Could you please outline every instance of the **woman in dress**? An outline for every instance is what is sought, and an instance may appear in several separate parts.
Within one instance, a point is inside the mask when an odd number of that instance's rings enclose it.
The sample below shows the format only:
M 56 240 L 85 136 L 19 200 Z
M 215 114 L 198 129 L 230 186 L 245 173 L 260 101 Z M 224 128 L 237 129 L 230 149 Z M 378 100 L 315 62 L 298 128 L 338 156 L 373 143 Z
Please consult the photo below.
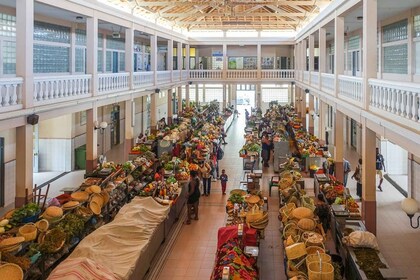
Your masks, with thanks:
M 194 213 L 195 218 L 193 219 L 198 220 L 198 208 L 200 196 L 200 192 L 199 188 L 200 180 L 198 177 L 198 172 L 194 170 L 190 171 L 191 176 L 188 188 L 187 201 L 187 207 L 188 209 L 187 214 L 188 212 L 186 224 L 191 224 L 192 213 L 193 215 Z

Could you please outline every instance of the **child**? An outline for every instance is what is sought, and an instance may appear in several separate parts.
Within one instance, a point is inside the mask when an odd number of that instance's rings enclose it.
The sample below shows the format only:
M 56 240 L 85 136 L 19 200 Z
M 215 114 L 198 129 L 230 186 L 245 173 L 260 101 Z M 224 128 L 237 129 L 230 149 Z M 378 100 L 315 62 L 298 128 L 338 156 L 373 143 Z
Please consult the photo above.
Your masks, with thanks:
M 223 196 L 224 195 L 226 194 L 226 186 L 228 179 L 228 177 L 226 173 L 225 174 L 225 169 L 223 169 L 221 174 L 220 177 L 222 189 Z

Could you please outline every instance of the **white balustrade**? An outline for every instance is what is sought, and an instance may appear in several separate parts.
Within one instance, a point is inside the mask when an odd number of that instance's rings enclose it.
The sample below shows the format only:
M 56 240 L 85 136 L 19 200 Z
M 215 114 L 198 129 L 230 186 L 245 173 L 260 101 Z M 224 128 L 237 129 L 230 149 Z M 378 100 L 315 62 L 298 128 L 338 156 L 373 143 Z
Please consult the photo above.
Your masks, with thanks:
M 362 78 L 358 77 L 339 75 L 339 96 L 343 96 L 358 102 L 362 102 L 363 100 L 363 83 Z
M 11 109 L 16 105 L 21 105 L 22 103 L 22 87 L 23 79 L 18 77 L 19 78 L 4 78 L 0 79 L 0 107 L 2 112 L 5 108 L 9 107 Z
M 330 94 L 334 94 L 335 86 L 335 78 L 334 74 L 325 73 L 321 73 L 321 80 L 322 90 Z
M 63 76 L 56 76 L 38 77 L 34 77 L 34 88 L 33 97 L 35 103 L 73 97 L 85 97 L 91 95 L 90 89 L 90 85 L 91 75 L 65 75 Z
M 303 71 L 303 82 L 305 83 L 309 83 L 309 78 L 310 74 L 309 76 L 309 71 Z
M 223 71 L 221 70 L 191 70 L 189 71 L 190 75 L 190 79 L 218 79 L 218 80 L 222 79 L 222 75 Z
M 182 70 L 181 75 L 181 80 L 188 80 L 189 76 L 188 70 Z
M 98 74 L 99 81 L 98 84 L 98 92 L 101 93 L 107 93 L 113 91 L 118 91 L 125 90 L 129 89 L 129 73 L 127 72 L 124 72 L 120 73 L 114 73 Z
M 295 71 L 293 70 L 262 70 L 261 73 L 261 78 L 264 79 L 294 79 Z
M 170 83 L 171 81 L 171 71 L 157 71 L 157 82 L 158 84 L 163 83 Z
M 369 85 L 371 90 L 370 101 L 370 106 L 374 107 L 416 122 L 419 122 L 420 110 L 420 85 L 415 83 L 396 82 L 376 79 L 369 79 Z
M 310 82 L 311 80 L 311 85 L 318 87 L 319 83 L 319 72 L 312 72 L 314 71 L 310 72 L 311 79 Z
M 230 79 L 257 79 L 257 70 L 228 70 L 227 73 L 227 78 Z
M 135 89 L 142 88 L 146 88 L 152 86 L 153 86 L 154 82 L 153 80 L 154 76 L 154 72 L 149 71 L 145 72 L 134 72 L 133 75 L 133 81 L 134 87 Z

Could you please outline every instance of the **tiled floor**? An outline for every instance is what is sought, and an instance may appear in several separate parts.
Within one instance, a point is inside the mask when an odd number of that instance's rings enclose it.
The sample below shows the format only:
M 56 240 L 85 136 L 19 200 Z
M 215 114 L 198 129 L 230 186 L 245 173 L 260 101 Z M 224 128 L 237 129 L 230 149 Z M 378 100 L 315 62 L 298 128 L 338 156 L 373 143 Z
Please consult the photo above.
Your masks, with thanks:
M 214 256 L 216 252 L 217 230 L 224 225 L 226 196 L 222 196 L 220 182 L 212 182 L 211 196 L 200 198 L 200 221 L 193 221 L 191 225 L 183 225 L 174 245 L 166 258 L 164 266 L 158 279 L 162 280 L 169 279 L 209 279 L 214 265 Z M 409 220 L 399 206 L 403 196 L 384 179 L 383 187 L 385 192 L 377 192 L 377 236 L 381 251 L 390 266 L 398 269 L 411 280 L 420 279 L 420 245 L 418 241 L 420 237 L 420 229 L 416 230 L 410 227 Z M 261 280 L 285 279 L 283 263 L 283 255 L 279 229 L 280 225 L 277 218 L 278 202 L 276 195 L 269 198 L 270 222 L 266 230 L 265 239 L 261 241 L 259 263 Z M 229 176 L 228 189 L 236 188 L 243 177 L 242 161 L 238 156 L 238 152 L 243 143 L 244 117 L 242 113 L 239 119 L 236 119 L 228 133 L 224 159 L 220 163 Z M 83 171 L 72 172 L 59 180 L 52 188 L 51 194 L 56 193 L 61 187 L 79 185 L 82 181 Z M 118 162 L 123 162 L 124 145 L 120 145 L 107 154 L 108 159 Z M 268 181 L 274 173 L 272 167 L 264 169 L 262 184 L 264 193 L 268 198 Z M 353 171 L 356 166 L 358 156 L 354 150 L 348 149 L 345 156 L 351 163 Z M 350 179 L 348 185 L 354 197 L 356 192 L 356 182 Z M 311 192 L 313 184 L 312 179 L 306 179 L 306 191 Z M 273 194 L 277 192 L 274 188 Z

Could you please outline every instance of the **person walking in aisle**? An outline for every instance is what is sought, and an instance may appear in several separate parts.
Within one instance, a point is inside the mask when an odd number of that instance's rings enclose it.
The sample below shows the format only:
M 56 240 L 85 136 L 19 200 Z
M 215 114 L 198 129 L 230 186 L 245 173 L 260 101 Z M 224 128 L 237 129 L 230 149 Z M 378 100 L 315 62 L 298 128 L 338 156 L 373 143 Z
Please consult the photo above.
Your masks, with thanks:
M 344 177 L 344 181 L 343 183 L 345 188 L 347 186 L 348 176 L 351 170 L 350 162 L 344 158 L 343 159 L 343 165 L 344 175 L 343 179 Z
M 207 162 L 201 161 L 199 167 L 199 171 L 200 171 L 203 182 L 203 195 L 209 196 L 211 187 L 211 174 L 210 176 L 211 167 L 209 163 Z
M 262 150 L 261 155 L 264 166 L 265 167 L 269 167 L 269 163 L 271 148 L 271 142 L 266 132 L 263 132 L 262 143 Z
M 358 161 L 358 164 L 354 173 L 351 178 L 356 180 L 357 181 L 357 185 L 356 192 L 357 196 L 359 196 L 359 198 L 362 198 L 362 161 L 361 157 Z
M 384 159 L 383 155 L 379 153 L 379 148 L 376 148 L 376 173 L 379 177 L 380 180 L 379 181 L 378 189 L 382 192 L 383 174 L 383 172 L 387 172 L 386 171 L 384 163 Z
M 225 169 L 222 169 L 222 174 L 220 176 L 221 183 L 222 189 L 222 194 L 225 195 L 226 193 L 226 187 L 228 179 L 228 175 L 225 173 Z
M 321 193 L 319 193 L 317 197 L 318 201 L 317 200 L 316 207 L 314 213 L 318 216 L 323 228 L 324 232 L 326 233 L 330 227 L 330 210 L 328 205 L 325 201 L 324 199 L 324 195 Z
M 192 213 L 193 215 L 194 213 L 194 219 L 198 221 L 198 208 L 200 196 L 200 191 L 199 189 L 200 181 L 198 177 L 198 172 L 194 170 L 193 170 L 191 171 L 190 172 L 190 181 L 188 186 L 187 201 L 187 219 L 186 224 L 191 224 Z

